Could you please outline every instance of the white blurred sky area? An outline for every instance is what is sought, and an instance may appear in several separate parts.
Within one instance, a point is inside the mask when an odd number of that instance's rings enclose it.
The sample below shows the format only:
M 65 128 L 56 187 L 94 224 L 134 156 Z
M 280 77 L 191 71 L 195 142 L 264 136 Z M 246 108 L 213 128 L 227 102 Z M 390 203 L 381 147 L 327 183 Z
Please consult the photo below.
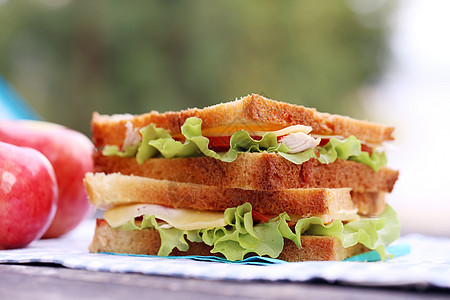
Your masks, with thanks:
M 392 29 L 390 43 L 392 57 L 388 69 L 381 82 L 371 92 L 364 106 L 373 119 L 396 127 L 395 136 L 395 148 L 388 150 L 388 162 L 389 166 L 400 170 L 400 178 L 388 200 L 398 212 L 403 225 L 403 232 L 420 232 L 429 234 L 450 236 L 450 85 L 450 1 L 446 0 L 425 1 L 421 0 L 399 0 L 399 5 L 390 23 Z

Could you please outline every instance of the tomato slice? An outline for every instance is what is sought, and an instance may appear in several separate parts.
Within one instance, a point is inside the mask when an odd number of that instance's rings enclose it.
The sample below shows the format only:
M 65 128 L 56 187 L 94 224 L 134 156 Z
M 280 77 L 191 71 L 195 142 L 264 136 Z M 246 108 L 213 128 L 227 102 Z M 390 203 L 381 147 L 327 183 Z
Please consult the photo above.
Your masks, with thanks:
M 321 140 L 318 146 L 324 146 L 331 140 L 327 139 L 321 139 Z
M 258 212 L 253 209 L 252 212 L 252 216 L 254 221 L 256 221 L 256 223 L 265 223 L 277 216 L 276 215 L 270 214 L 263 214 Z M 291 221 L 287 221 L 288 226 L 291 227 L 295 226 L 296 223 Z
M 253 209 L 252 210 L 252 216 L 254 221 L 258 221 L 264 223 L 268 222 L 271 218 L 266 214 L 262 214 L 258 212 Z
M 364 144 L 361 144 L 361 151 L 364 151 L 369 153 L 369 155 L 372 155 L 373 151 L 373 148 L 370 147 Z
M 209 139 L 209 143 L 208 148 L 216 152 L 227 152 L 230 148 L 230 142 L 231 136 L 216 136 L 212 137 L 206 137 Z M 260 140 L 261 138 L 262 137 L 254 136 L 250 136 L 255 140 Z
M 209 143 L 208 148 L 216 152 L 226 152 L 229 150 L 230 146 L 230 142 L 231 136 L 218 136 L 216 137 L 208 137 L 209 141 Z

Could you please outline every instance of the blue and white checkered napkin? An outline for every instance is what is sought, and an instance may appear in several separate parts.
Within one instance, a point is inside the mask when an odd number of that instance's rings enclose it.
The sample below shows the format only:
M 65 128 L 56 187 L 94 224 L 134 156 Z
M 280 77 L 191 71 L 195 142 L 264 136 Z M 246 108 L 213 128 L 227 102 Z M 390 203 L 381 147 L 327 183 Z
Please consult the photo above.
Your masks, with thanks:
M 73 232 L 60 239 L 42 240 L 32 243 L 29 247 L 22 249 L 0 251 L 0 263 L 28 263 L 32 262 L 49 263 L 55 263 L 69 268 L 84 269 L 94 271 L 103 271 L 129 273 L 137 273 L 223 280 L 271 280 L 307 281 L 313 279 L 321 279 L 331 282 L 339 281 L 346 284 L 391 286 L 402 285 L 431 285 L 444 288 L 450 288 L 450 239 L 413 235 L 403 237 L 392 251 L 404 252 L 404 244 L 408 244 L 411 249 L 410 253 L 387 261 L 364 263 L 351 261 L 335 262 L 314 262 L 280 263 L 272 260 L 270 265 L 264 260 L 252 260 L 247 264 L 233 264 L 210 261 L 201 261 L 185 258 L 172 259 L 152 256 L 131 256 L 88 253 L 87 248 L 93 236 L 94 222 L 86 221 Z M 266 264 L 262 266 L 254 264 Z

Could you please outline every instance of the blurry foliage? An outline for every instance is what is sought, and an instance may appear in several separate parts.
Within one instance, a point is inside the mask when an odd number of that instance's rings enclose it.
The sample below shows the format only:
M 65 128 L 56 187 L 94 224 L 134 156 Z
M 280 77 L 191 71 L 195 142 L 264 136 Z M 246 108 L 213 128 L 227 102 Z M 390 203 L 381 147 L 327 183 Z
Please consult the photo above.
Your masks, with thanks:
M 386 53 L 386 29 L 383 24 L 386 7 L 366 16 L 355 13 L 345 1 L 330 0 L 274 1 L 238 0 L 202 1 L 197 0 L 185 1 L 162 0 L 158 1 L 20 0 L 0 0 L 0 71 L 46 120 L 63 124 L 88 133 L 91 114 L 94 110 L 104 113 L 142 113 L 152 110 L 164 111 L 203 106 L 228 101 L 253 92 L 289 102 L 315 107 L 322 111 L 358 115 L 358 91 L 363 85 L 372 83 L 384 68 Z M 371 20 L 370 26 L 363 25 L 363 20 Z

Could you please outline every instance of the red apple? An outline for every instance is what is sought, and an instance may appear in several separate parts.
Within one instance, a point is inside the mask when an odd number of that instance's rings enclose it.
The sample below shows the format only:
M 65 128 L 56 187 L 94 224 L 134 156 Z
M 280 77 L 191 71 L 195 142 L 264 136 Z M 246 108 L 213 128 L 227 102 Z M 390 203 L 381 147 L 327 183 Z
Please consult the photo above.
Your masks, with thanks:
M 46 156 L 52 165 L 55 172 L 59 190 L 59 196 L 58 205 L 55 217 L 50 227 L 43 237 L 48 238 L 57 237 L 68 232 L 77 226 L 84 218 L 89 210 L 89 206 L 86 193 L 83 184 L 83 180 L 85 173 L 93 169 L 93 163 L 92 156 L 93 146 L 90 140 L 85 136 L 78 132 L 56 124 L 38 121 L 0 121 L 0 140 L 14 145 L 31 147 L 39 151 Z
M 0 249 L 20 248 L 25 246 L 34 240 L 40 238 L 48 228 L 52 220 L 55 213 L 58 196 L 58 192 L 55 174 L 51 165 L 47 158 L 39 152 L 31 148 L 19 147 L 1 142 L 0 143 Z

